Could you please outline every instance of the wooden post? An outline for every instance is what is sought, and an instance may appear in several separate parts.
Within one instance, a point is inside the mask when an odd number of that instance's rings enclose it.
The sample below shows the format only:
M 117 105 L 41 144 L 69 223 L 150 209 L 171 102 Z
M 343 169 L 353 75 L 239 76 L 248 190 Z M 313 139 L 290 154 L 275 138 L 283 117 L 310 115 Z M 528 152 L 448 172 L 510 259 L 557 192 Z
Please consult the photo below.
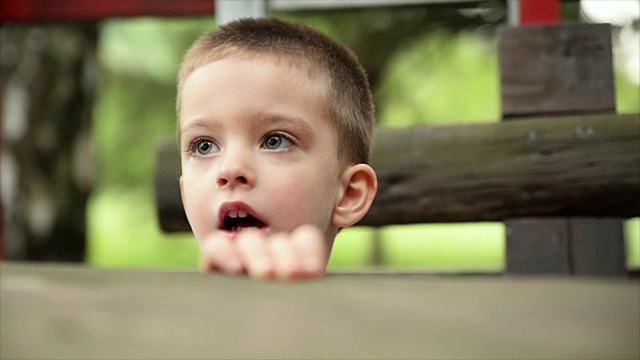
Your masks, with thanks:
M 504 120 L 519 117 L 546 115 L 571 115 L 589 113 L 615 113 L 615 94 L 612 61 L 611 28 L 608 24 L 590 25 L 551 25 L 503 28 L 500 35 L 499 54 L 500 59 L 502 110 Z M 506 272 L 513 274 L 548 274 L 622 276 L 626 274 L 623 226 L 622 218 L 570 218 L 522 218 L 506 219 L 505 224 L 507 229 Z M 531 11 L 535 4 L 549 6 L 548 1 L 531 1 L 523 0 L 519 2 L 521 10 Z M 546 22 L 534 16 L 530 23 L 542 23 Z M 594 129 L 577 129 L 577 137 L 582 130 L 585 134 Z M 522 13 L 519 18 L 524 25 L 527 16 Z M 548 22 L 554 22 L 552 16 Z

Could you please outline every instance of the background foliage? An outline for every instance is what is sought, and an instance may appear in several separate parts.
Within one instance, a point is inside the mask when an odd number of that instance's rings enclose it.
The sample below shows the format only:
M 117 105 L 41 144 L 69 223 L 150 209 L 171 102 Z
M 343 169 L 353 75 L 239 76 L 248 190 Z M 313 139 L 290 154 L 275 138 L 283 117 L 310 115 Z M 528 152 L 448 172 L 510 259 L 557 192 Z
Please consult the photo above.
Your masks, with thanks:
M 93 131 L 98 177 L 97 186 L 90 201 L 88 215 L 88 263 L 100 266 L 196 268 L 200 251 L 192 234 L 162 234 L 157 224 L 152 182 L 156 148 L 160 141 L 175 136 L 175 78 L 182 55 L 199 34 L 216 26 L 213 18 L 182 19 L 135 19 L 106 21 L 100 28 L 99 56 L 103 69 Z M 498 121 L 500 114 L 497 54 L 494 32 L 497 19 L 463 19 L 445 10 L 381 10 L 282 15 L 290 19 L 309 24 L 348 44 L 357 53 L 370 75 L 378 113 L 378 123 L 385 126 L 404 126 L 423 123 L 434 124 Z M 357 269 L 375 266 L 404 269 L 501 269 L 504 265 L 504 227 L 499 223 L 446 224 L 395 226 L 379 230 L 357 227 L 345 230 L 338 236 L 329 266 L 333 269 Z M 640 111 L 640 88 L 619 71 L 616 76 L 619 113 Z M 639 224 L 637 219 L 627 223 L 629 263 L 640 265 Z M 376 251 L 381 253 L 380 264 L 371 263 Z M 450 19 L 445 24 L 433 19 Z

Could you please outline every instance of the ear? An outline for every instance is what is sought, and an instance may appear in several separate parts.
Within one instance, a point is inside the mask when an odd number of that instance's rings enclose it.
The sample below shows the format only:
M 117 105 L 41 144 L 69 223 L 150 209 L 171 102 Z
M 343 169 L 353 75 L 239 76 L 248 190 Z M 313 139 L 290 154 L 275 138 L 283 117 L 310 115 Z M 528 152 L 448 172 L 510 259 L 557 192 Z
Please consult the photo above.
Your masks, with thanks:
M 331 222 L 337 227 L 342 228 L 350 226 L 356 223 L 364 217 L 368 211 L 373 201 L 377 191 L 377 178 L 375 172 L 369 165 L 363 164 L 358 164 L 347 167 L 343 172 L 340 180 L 341 186 Z

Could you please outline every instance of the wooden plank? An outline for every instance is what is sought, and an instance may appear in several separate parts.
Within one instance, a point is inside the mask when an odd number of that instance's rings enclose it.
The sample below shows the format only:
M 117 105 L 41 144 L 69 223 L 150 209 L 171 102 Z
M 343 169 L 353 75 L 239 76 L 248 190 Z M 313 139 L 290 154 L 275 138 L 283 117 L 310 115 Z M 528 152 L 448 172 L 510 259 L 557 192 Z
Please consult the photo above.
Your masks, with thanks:
M 623 230 L 623 221 L 618 218 L 582 218 L 578 217 L 562 218 L 526 218 L 509 219 L 505 221 L 507 240 L 506 272 L 510 274 L 546 274 L 592 276 L 632 276 L 633 272 L 627 271 L 626 264 L 625 241 Z
M 611 28 L 610 24 L 573 24 L 569 25 L 556 25 L 501 28 L 499 34 L 499 60 L 501 73 L 502 113 L 505 119 L 516 117 L 547 114 L 598 112 L 615 112 L 615 93 L 612 61 Z
M 523 219 L 509 219 L 505 221 L 507 241 L 506 272 L 510 274 L 561 274 L 568 275 L 573 273 L 573 265 L 570 260 L 569 245 L 570 235 L 566 219 L 562 218 L 552 219 L 527 218 Z
M 380 190 L 373 207 L 362 224 L 372 225 L 435 222 L 496 221 L 515 216 L 586 215 L 614 215 L 631 216 L 640 212 L 640 170 L 637 165 L 640 161 L 640 115 L 605 116 L 538 119 L 491 124 L 441 127 L 422 127 L 379 131 L 375 137 L 376 150 L 372 163 L 379 176 Z M 608 207 L 609 200 L 617 205 Z
M 438 278 L 423 276 L 330 275 L 320 280 L 293 284 L 253 282 L 245 278 L 184 272 L 92 269 L 75 266 L 0 263 L 0 359 L 192 359 L 196 358 L 311 359 L 361 358 L 372 359 L 472 359 L 632 359 L 640 357 L 640 282 L 523 277 L 454 277 Z
M 571 254 L 571 260 L 573 264 L 573 274 L 578 275 L 603 276 L 627 276 L 625 249 L 624 225 L 622 220 L 618 218 L 570 218 L 571 241 L 569 250 Z
M 501 123 L 429 127 L 421 126 L 404 129 L 377 129 L 372 163 L 378 175 L 379 192 L 369 213 L 359 224 L 373 226 L 436 222 L 499 221 L 509 217 L 524 216 L 615 216 L 632 217 L 640 214 L 640 114 L 625 115 L 601 115 L 513 121 Z M 155 178 L 157 204 L 163 229 L 177 231 L 189 231 L 180 200 L 178 180 L 180 172 L 179 152 L 172 143 L 160 148 Z

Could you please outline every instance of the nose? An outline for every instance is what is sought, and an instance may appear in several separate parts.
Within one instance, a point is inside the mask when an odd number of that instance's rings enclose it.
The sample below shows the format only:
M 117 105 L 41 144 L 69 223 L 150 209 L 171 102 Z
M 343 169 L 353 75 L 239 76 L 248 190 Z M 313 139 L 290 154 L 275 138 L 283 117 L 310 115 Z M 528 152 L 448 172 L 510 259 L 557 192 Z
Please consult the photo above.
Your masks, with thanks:
M 222 156 L 216 183 L 219 188 L 239 186 L 247 186 L 252 187 L 255 182 L 255 173 L 252 166 L 251 156 L 246 152 L 239 150 L 228 149 Z

